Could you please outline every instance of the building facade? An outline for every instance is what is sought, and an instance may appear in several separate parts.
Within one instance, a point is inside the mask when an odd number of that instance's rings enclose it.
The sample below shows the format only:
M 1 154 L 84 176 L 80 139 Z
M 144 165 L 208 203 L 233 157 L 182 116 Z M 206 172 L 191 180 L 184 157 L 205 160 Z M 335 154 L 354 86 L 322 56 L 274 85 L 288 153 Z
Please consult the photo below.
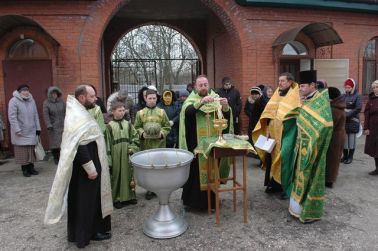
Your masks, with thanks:
M 284 1 L 236 0 L 161 0 L 157 1 L 139 0 L 62 0 L 52 1 L 42 0 L 16 1 L 0 1 L 0 110 L 4 117 L 7 111 L 7 104 L 17 86 L 22 83 L 29 83 L 31 91 L 37 102 L 41 117 L 42 103 L 46 95 L 45 90 L 52 85 L 60 87 L 65 95 L 72 93 L 79 83 L 90 83 L 97 87 L 98 96 L 105 98 L 110 94 L 114 80 L 111 64 L 111 53 L 121 37 L 134 28 L 149 24 L 163 24 L 177 30 L 188 39 L 196 50 L 200 59 L 200 72 L 208 75 L 213 87 L 220 87 L 222 77 L 227 76 L 232 78 L 235 85 L 241 92 L 244 103 L 251 87 L 263 83 L 276 86 L 279 73 L 288 70 L 296 75 L 300 70 L 313 69 L 318 70 L 318 78 L 326 79 L 331 86 L 342 87 L 344 79 L 350 77 L 355 79 L 359 85 L 360 92 L 367 93 L 371 82 L 378 78 L 378 51 L 378 2 L 374 0 L 352 1 L 339 1 L 311 0 L 307 1 L 289 0 Z

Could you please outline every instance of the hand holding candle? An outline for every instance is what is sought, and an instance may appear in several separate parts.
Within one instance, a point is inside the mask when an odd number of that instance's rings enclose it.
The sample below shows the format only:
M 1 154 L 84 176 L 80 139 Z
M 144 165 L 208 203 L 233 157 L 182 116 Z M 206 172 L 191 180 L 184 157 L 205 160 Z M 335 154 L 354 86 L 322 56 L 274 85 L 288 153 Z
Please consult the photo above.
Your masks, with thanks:
M 227 98 L 221 98 L 219 99 L 220 105 L 221 105 L 223 110 L 226 110 L 228 106 L 228 102 Z

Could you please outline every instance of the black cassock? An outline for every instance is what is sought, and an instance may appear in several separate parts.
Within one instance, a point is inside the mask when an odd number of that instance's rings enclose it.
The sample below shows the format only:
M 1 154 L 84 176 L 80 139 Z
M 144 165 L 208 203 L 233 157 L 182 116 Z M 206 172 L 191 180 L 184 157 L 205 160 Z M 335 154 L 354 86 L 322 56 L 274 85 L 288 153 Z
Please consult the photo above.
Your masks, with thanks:
M 110 215 L 102 219 L 101 200 L 101 165 L 98 157 L 97 142 L 91 142 L 90 144 L 79 146 L 73 164 L 72 176 L 70 181 L 68 195 L 68 219 L 67 223 L 68 235 L 68 240 L 72 242 L 76 242 L 78 246 L 87 246 L 92 236 L 97 233 L 105 233 L 111 231 L 111 226 Z M 82 166 L 83 164 L 87 163 L 92 160 L 96 168 L 98 175 L 94 180 L 88 179 L 88 175 Z
M 199 167 L 199 163 L 196 155 L 190 166 L 190 172 L 189 177 L 187 181 L 183 187 L 182 198 L 184 205 L 194 209 L 201 210 L 206 210 L 208 206 L 207 191 L 201 191 L 200 188 Z M 185 119 L 186 139 L 188 150 L 193 153 L 198 144 L 197 141 L 196 115 L 197 110 L 195 109 L 193 105 L 189 105 L 186 109 L 185 114 Z M 215 194 L 211 191 L 211 207 L 215 209 Z M 229 122 L 230 112 L 223 112 L 224 116 Z M 223 132 L 228 132 L 230 128 L 226 128 Z

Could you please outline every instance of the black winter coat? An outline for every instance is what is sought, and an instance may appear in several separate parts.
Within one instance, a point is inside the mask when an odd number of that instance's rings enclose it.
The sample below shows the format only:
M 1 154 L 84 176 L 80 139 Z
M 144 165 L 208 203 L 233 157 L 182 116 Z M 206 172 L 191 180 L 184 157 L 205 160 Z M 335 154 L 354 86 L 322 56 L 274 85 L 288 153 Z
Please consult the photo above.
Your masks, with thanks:
M 240 114 L 242 107 L 242 103 L 240 95 L 240 93 L 233 85 L 231 88 L 226 90 L 227 89 L 222 88 L 217 91 L 218 95 L 223 98 L 227 98 L 229 104 L 232 110 L 233 115 L 233 119 L 236 120 L 236 118 L 240 116 Z
M 347 93 L 344 95 L 346 104 L 346 111 L 345 109 L 346 115 L 346 120 L 345 127 L 346 133 L 357 133 L 359 129 L 359 113 L 361 112 L 362 106 L 362 100 L 360 95 L 356 91 L 349 94 Z

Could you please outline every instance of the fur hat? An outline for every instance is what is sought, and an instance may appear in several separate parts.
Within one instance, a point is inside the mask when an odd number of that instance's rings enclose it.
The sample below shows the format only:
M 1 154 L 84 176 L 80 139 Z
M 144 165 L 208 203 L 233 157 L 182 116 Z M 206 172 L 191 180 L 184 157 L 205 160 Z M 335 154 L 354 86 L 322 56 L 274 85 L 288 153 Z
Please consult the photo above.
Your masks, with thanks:
M 314 70 L 310 70 L 306 71 L 302 71 L 300 72 L 299 81 L 300 84 L 305 84 L 316 83 L 317 81 L 317 72 Z
M 22 84 L 18 86 L 17 91 L 19 92 L 23 89 L 30 89 L 30 87 L 26 84 Z
M 129 97 L 128 96 L 128 91 L 125 89 L 121 89 L 118 93 L 118 97 L 121 98 Z

